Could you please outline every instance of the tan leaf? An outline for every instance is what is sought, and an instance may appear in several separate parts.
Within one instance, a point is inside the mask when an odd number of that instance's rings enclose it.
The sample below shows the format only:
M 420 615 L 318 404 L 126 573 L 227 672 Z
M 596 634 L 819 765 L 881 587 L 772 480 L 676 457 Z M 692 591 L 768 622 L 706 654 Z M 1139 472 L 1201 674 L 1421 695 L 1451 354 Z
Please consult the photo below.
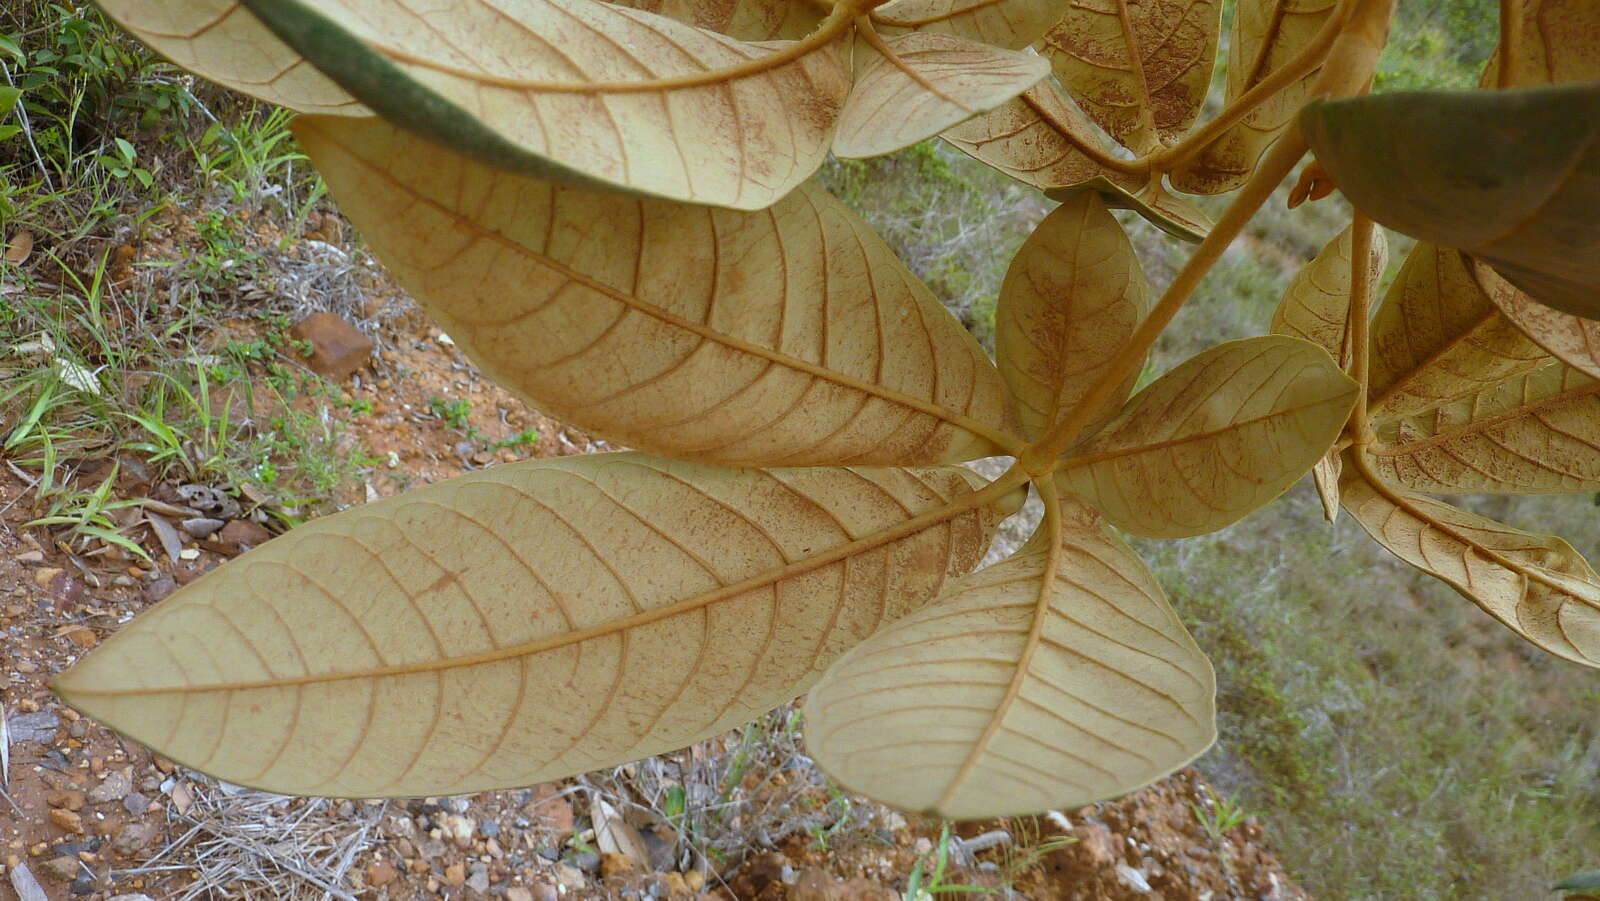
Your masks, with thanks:
M 1295 275 L 1274 313 L 1271 325 L 1271 332 L 1301 338 L 1322 347 L 1345 369 L 1349 368 L 1352 352 L 1349 339 L 1348 321 L 1352 283 L 1352 233 L 1347 227 Z M 1330 449 L 1313 467 L 1312 474 L 1326 521 L 1336 522 L 1339 506 L 1339 480 L 1342 467 L 1339 453 Z M 1381 230 L 1374 230 L 1368 272 L 1375 285 L 1387 267 L 1387 242 Z
M 1355 403 L 1357 384 L 1337 368 L 1324 350 L 1299 339 L 1282 336 L 1264 336 L 1220 344 L 1182 363 L 1139 392 L 1101 433 L 1080 446 L 1055 475 L 1063 493 L 1076 493 L 1096 504 L 1114 525 L 1137 535 L 1164 538 L 1188 537 L 1220 529 L 1272 500 L 1305 474 L 1334 443 Z
M 996 313 L 996 361 L 1018 404 L 1019 417 L 1028 438 L 1037 439 L 1079 404 L 1102 370 L 1122 348 L 1151 308 L 1149 287 L 1129 239 L 1096 193 L 1088 190 L 1051 212 L 1027 239 L 1013 259 L 1001 287 Z M 1132 389 L 1137 371 L 1094 418 L 1089 434 L 1116 412 Z
M 295 130 L 340 205 L 410 293 L 419 298 L 463 350 L 498 382 L 564 422 L 641 450 L 708 462 L 770 465 L 950 461 L 987 456 L 1015 443 L 1007 387 L 981 348 L 864 224 L 822 189 L 807 185 L 765 212 L 743 213 L 578 189 L 494 170 L 378 122 L 304 118 Z
M 1488 291 L 1489 299 L 1511 323 L 1551 355 L 1594 377 L 1600 378 L 1600 322 L 1564 313 L 1534 301 L 1520 290 Z M 1500 279 L 1498 275 L 1486 266 L 1476 271 L 1486 278 Z
M 25 229 L 21 229 L 13 232 L 0 257 L 3 262 L 14 265 L 20 265 L 28 259 L 32 253 L 35 241 L 33 231 Z
M 1380 223 L 1422 240 L 1462 250 L 1489 264 L 1533 298 L 1568 313 L 1600 320 L 1600 218 L 1593 214 L 1600 197 L 1600 81 L 1508 91 L 1436 92 L 1392 92 L 1308 105 L 1301 115 L 1302 130 L 1329 176 L 1359 209 Z
M 217 84 L 295 111 L 325 115 L 368 116 L 373 113 L 288 46 L 238 0 L 102 0 L 97 5 L 127 31 L 176 64 Z
M 863 158 L 890 153 L 935 135 L 956 124 L 1008 101 L 1048 75 L 1049 65 L 1036 54 L 1002 50 L 947 35 L 912 33 L 887 40 L 884 44 L 894 59 L 860 39 L 856 48 L 856 82 L 840 115 L 832 151 L 841 158 Z
M 650 857 L 645 840 L 638 830 L 624 820 L 620 812 L 603 798 L 595 797 L 590 807 L 597 848 L 601 854 L 619 854 L 629 857 L 642 864 L 648 865 Z
M 1067 7 L 1064 16 L 1045 36 L 1041 50 L 1050 58 L 1055 75 L 1090 116 L 1117 140 L 1142 155 L 1178 139 L 1191 126 L 1205 100 L 1217 51 L 1221 4 L 1208 0 L 1179 3 L 1142 3 L 1131 0 L 1082 0 Z
M 888 29 L 907 28 L 926 33 L 942 33 L 1008 49 L 1022 49 L 1035 43 L 1062 17 L 1062 0 L 893 0 L 872 12 L 872 22 Z
M 232 782 L 280 792 L 358 797 L 441 795 L 533 784 L 668 751 L 720 732 L 801 693 L 839 653 L 938 593 L 950 573 L 974 566 L 988 543 L 995 514 L 974 509 L 976 477 L 962 468 L 738 470 L 670 462 L 637 454 L 604 454 L 498 466 L 314 521 L 268 543 L 182 589 L 106 641 L 53 685 L 71 704 L 179 762 Z
M 1600 39 L 1600 5 L 1590 0 L 1519 0 L 1522 21 L 1521 42 L 1517 49 L 1517 70 L 1513 75 L 1514 85 L 1526 87 L 1545 84 L 1600 80 Z M 1498 85 L 1500 56 L 1498 48 L 1488 62 L 1481 83 L 1484 87 Z
M 1567 493 L 1600 491 L 1600 381 L 1557 362 L 1476 395 L 1435 408 L 1423 414 L 1379 427 L 1379 444 L 1371 448 L 1373 467 L 1384 480 L 1426 493 Z
M 807 748 L 824 770 L 846 787 L 897 807 L 953 819 L 973 819 L 1075 807 L 1137 788 L 1182 767 L 1214 741 L 1214 674 L 1142 560 L 1089 513 L 1073 504 L 1054 547 L 1044 530 L 1013 558 L 956 580 L 934 602 L 867 639 L 832 666 L 807 699 Z
M 317 66 L 382 116 L 456 150 L 497 166 L 539 176 L 585 181 L 662 197 L 741 209 L 762 209 L 778 200 L 811 175 L 825 158 L 851 80 L 840 49 L 851 23 L 844 9 L 800 43 L 749 43 L 653 14 L 595 0 L 470 0 L 445 6 L 407 6 L 382 0 L 243 0 Z
M 1563 539 L 1522 532 L 1440 502 L 1368 481 L 1351 465 L 1342 486 L 1344 506 L 1372 537 L 1403 561 L 1446 582 L 1506 626 L 1549 653 L 1588 666 L 1600 666 L 1600 578 L 1580 555 Z
M 1335 0 L 1241 0 L 1235 10 L 1230 31 L 1226 100 L 1232 102 L 1279 69 L 1309 44 L 1339 6 Z M 1199 194 L 1214 194 L 1233 190 L 1248 180 L 1261 156 L 1285 129 L 1301 106 L 1310 98 L 1315 71 L 1267 99 L 1209 143 L 1199 155 L 1170 173 L 1171 184 L 1179 190 Z
M 1066 188 L 1104 176 L 1127 191 L 1137 190 L 1144 181 L 1144 176 L 1123 174 L 1102 166 L 1095 158 L 1111 156 L 1092 123 L 1048 81 L 1036 85 L 984 115 L 972 118 L 947 130 L 942 137 L 962 151 L 1025 184 L 1043 190 Z
M 797 40 L 803 38 L 817 27 L 825 16 L 820 5 L 790 0 L 608 0 L 613 3 L 669 17 L 696 27 L 718 32 L 745 41 Z
M 1112 157 L 1094 125 L 1051 83 L 1041 83 L 984 115 L 967 120 L 944 132 L 942 136 L 957 148 L 1025 184 L 1043 190 L 1051 198 L 1064 202 L 1085 188 L 1099 191 L 1111 207 L 1133 209 L 1153 224 L 1185 240 L 1200 241 L 1212 226 L 1208 217 L 1179 196 L 1150 184 L 1148 175 L 1123 172 L 1101 162 Z
M 1420 242 L 1412 249 L 1371 324 L 1370 409 L 1375 420 L 1394 419 L 1412 415 L 1537 369 L 1549 362 L 1549 355 L 1519 332 L 1497 309 L 1489 294 L 1514 292 L 1510 285 L 1456 251 Z
M 1271 322 L 1271 332 L 1304 339 L 1320 346 L 1344 367 L 1348 365 L 1351 355 L 1348 337 L 1348 319 L 1352 282 L 1352 237 L 1350 228 L 1345 228 L 1295 275 L 1274 313 Z M 1381 231 L 1374 229 L 1368 272 L 1375 285 L 1387 267 L 1387 242 Z

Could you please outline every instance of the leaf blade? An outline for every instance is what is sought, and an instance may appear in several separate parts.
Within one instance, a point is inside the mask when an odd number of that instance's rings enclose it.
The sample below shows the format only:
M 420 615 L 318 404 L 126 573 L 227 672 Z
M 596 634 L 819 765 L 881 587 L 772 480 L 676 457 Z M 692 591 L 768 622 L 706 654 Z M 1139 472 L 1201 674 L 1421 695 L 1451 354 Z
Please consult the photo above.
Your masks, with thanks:
M 1184 362 L 1139 392 L 1101 433 L 1083 444 L 1055 475 L 1060 489 L 1093 501 L 1116 527 L 1144 537 L 1172 538 L 1203 534 L 1230 524 L 1278 496 L 1316 463 L 1337 438 L 1354 404 L 1358 388 L 1319 347 L 1287 336 L 1266 336 L 1224 343 Z
M 580 428 L 653 453 L 732 465 L 870 464 L 981 457 L 1015 441 L 1005 384 L 981 348 L 865 225 L 822 189 L 807 185 L 766 212 L 742 213 L 585 191 L 493 170 L 380 123 L 301 119 L 295 131 L 345 210 L 405 286 L 485 371 L 536 406 Z
M 1020 248 L 1005 276 L 996 310 L 996 362 L 1018 404 L 1018 413 L 1027 436 L 1035 441 L 1076 406 L 1092 385 L 1098 373 L 1118 352 L 1151 309 L 1150 290 L 1129 239 L 1096 193 L 1088 190 L 1048 214 Z M 1114 414 L 1133 388 L 1136 372 L 1093 418 L 1089 434 Z
M 987 543 L 994 516 L 973 507 L 973 475 L 962 470 L 741 470 L 673 463 L 630 452 L 495 467 L 310 523 L 244 556 L 159 605 L 56 681 L 57 692 L 95 717 L 221 778 L 270 790 L 360 797 L 453 793 L 531 783 L 680 747 L 778 704 L 818 676 L 825 661 L 934 594 L 950 572 L 974 565 Z M 314 634 L 290 627 L 303 621 L 320 623 Z
M 258 16 L 316 66 L 388 120 L 461 152 L 503 168 L 691 202 L 749 210 L 765 208 L 810 176 L 824 159 L 850 79 L 831 34 L 819 29 L 815 44 L 753 44 L 644 12 L 595 0 L 520 0 L 498 5 L 482 0 L 424 13 L 368 0 L 313 4 L 303 0 L 244 0 Z M 643 87 L 660 79 L 666 87 Z
M 1061 17 L 1059 0 L 996 0 L 992 2 L 972 2 L 968 0 L 894 0 L 874 10 L 871 17 L 877 25 L 889 28 L 907 28 L 926 33 L 947 34 L 1007 49 L 1021 49 L 1036 43 Z
M 957 580 L 934 602 L 876 634 L 837 661 L 807 698 L 808 750 L 831 776 L 852 789 L 894 806 L 954 819 L 969 819 L 1078 806 L 1137 788 L 1183 766 L 1213 742 L 1215 677 L 1142 560 L 1103 526 L 1089 509 L 1070 502 L 1056 542 L 1043 530 L 1016 557 Z M 931 716 L 939 717 L 945 738 L 897 741 Z
M 1366 477 L 1359 466 L 1348 466 L 1341 488 L 1345 508 L 1376 541 L 1407 563 L 1446 582 L 1514 632 L 1553 655 L 1591 667 L 1600 667 L 1600 578 L 1564 539 L 1522 532 L 1440 502 L 1394 489 Z

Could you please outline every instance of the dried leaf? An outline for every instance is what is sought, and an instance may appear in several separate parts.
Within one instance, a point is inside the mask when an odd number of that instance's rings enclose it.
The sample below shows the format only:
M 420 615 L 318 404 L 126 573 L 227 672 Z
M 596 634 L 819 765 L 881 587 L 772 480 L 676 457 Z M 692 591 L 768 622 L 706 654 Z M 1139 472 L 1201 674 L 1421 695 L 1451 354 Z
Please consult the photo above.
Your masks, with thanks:
M 1447 404 L 1417 416 L 1379 427 L 1379 444 L 1371 448 L 1373 466 L 1383 480 L 1425 493 L 1513 493 L 1517 494 L 1591 492 L 1600 490 L 1600 381 L 1559 362 L 1465 399 Z
M 1029 439 L 1037 439 L 1076 407 L 1101 373 L 1126 343 L 1150 309 L 1150 290 L 1129 239 L 1095 191 L 1082 193 L 1044 218 L 1015 255 L 1002 285 L 996 312 L 995 338 L 997 363 L 1018 404 L 1019 417 Z M 1137 371 L 1093 418 L 1090 433 L 1117 411 L 1132 389 Z
M 1564 539 L 1522 532 L 1440 502 L 1375 483 L 1363 477 L 1356 466 L 1349 466 L 1342 487 L 1344 506 L 1372 537 L 1403 561 L 1446 582 L 1509 628 L 1551 654 L 1589 666 L 1600 666 L 1600 577 Z
M 1075 807 L 1135 789 L 1184 766 L 1214 741 L 1214 674 L 1143 561 L 1086 509 L 1072 506 L 1055 547 L 1044 530 L 1013 558 L 956 580 L 932 603 L 874 635 L 834 664 L 807 699 L 807 748 L 828 774 L 852 790 L 904 809 L 957 820 Z
M 1096 504 L 1113 524 L 1129 532 L 1147 537 L 1176 538 L 1208 533 L 1232 523 L 1275 498 L 1307 472 L 1334 443 L 1356 400 L 1357 384 L 1337 368 L 1324 350 L 1297 338 L 1264 336 L 1220 344 L 1181 364 L 1139 392 L 1099 435 L 1081 445 L 1055 475 L 1063 493 L 1076 493 Z
M 267 102 L 300 112 L 324 115 L 371 116 L 372 112 L 287 45 L 238 0 L 102 0 L 97 5 L 126 30 L 172 62 L 208 80 Z
M 1035 54 L 1004 50 L 946 35 L 913 33 L 887 40 L 886 45 L 895 60 L 862 41 L 856 47 L 856 81 L 839 119 L 832 151 L 841 158 L 861 158 L 887 154 L 933 136 L 954 125 L 1006 102 L 1049 75 L 1048 63 Z
M 809 177 L 824 159 L 850 80 L 837 39 L 850 23 L 840 18 L 833 30 L 820 29 L 805 43 L 747 43 L 657 15 L 594 0 L 471 0 L 446 6 L 410 6 L 371 0 L 244 0 L 251 9 L 315 65 L 388 120 L 482 161 L 528 174 L 584 181 L 663 197 L 742 209 L 764 209 Z M 640 87 L 662 79 L 664 87 Z
M 718 32 L 745 41 L 797 40 L 812 32 L 823 19 L 822 6 L 790 0 L 608 0 L 613 3 L 669 17 L 696 27 Z
M 1205 100 L 1216 55 L 1220 25 L 1221 4 L 1210 0 L 1196 0 L 1186 3 L 1142 3 L 1131 0 L 1090 0 L 1069 5 L 1060 21 L 1046 35 L 1041 49 L 1051 60 L 1054 73 L 1088 115 L 1116 139 L 1141 155 L 1180 138 L 1194 121 Z
M 1235 10 L 1230 31 L 1226 99 L 1230 103 L 1274 73 L 1309 44 L 1339 6 L 1335 0 L 1241 0 Z M 1179 190 L 1199 194 L 1214 194 L 1233 190 L 1248 180 L 1261 156 L 1286 128 L 1297 111 L 1310 97 L 1315 71 L 1254 107 L 1244 118 L 1211 141 L 1201 153 L 1169 174 L 1172 185 Z
M 946 34 L 1008 49 L 1021 49 L 1036 43 L 1062 16 L 1062 0 L 894 0 L 872 11 L 872 21 L 878 26 L 889 29 L 908 28 L 921 32 Z
M 399 279 L 475 362 L 499 383 L 565 423 L 652 453 L 730 464 L 784 465 L 953 461 L 991 455 L 1013 427 L 1005 383 L 977 343 L 864 224 L 822 189 L 807 185 L 766 212 L 741 213 L 576 189 L 493 170 L 378 122 L 305 118 L 295 130 L 345 212 Z
M 22 229 L 13 233 L 0 258 L 3 262 L 14 265 L 20 265 L 28 259 L 32 252 L 34 245 L 34 236 L 32 230 Z
M 1325 520 L 1329 523 L 1336 523 L 1340 504 L 1339 484 L 1343 467 L 1341 454 L 1330 451 L 1323 456 L 1313 467 L 1312 473 L 1314 482 L 1322 507 Z
M 1309 105 L 1300 116 L 1307 138 L 1327 172 L 1357 207 L 1380 223 L 1425 241 L 1457 248 L 1493 265 L 1507 280 L 1541 302 L 1572 314 L 1600 320 L 1600 221 L 1593 213 L 1600 200 L 1600 81 L 1573 85 L 1509 91 L 1387 93 Z
M 9 880 L 20 901 L 49 901 L 48 895 L 31 872 L 26 863 L 20 862 L 13 866 L 9 867 Z
M 1600 34 L 1600 5 L 1590 0 L 1519 0 L 1522 22 L 1521 43 L 1517 49 L 1517 70 L 1513 75 L 1513 84 L 1524 87 L 1545 84 L 1600 80 L 1600 42 L 1594 38 Z M 1490 88 L 1498 84 L 1500 55 L 1497 49 L 1488 62 L 1480 84 Z
M 1456 251 L 1420 242 L 1412 249 L 1376 314 L 1371 327 L 1370 410 L 1376 420 L 1402 418 L 1477 392 L 1548 364 L 1550 356 L 1520 332 L 1501 314 L 1489 297 L 1494 293 L 1515 293 L 1509 284 Z
M 1350 228 L 1345 228 L 1296 274 L 1274 312 L 1271 323 L 1271 332 L 1305 339 L 1321 347 L 1343 366 L 1348 366 L 1351 354 L 1348 338 L 1348 317 L 1352 284 L 1352 236 Z M 1387 242 L 1380 230 L 1374 230 L 1368 272 L 1375 285 L 1387 266 Z
M 1594 377 L 1600 378 L 1600 322 L 1564 313 L 1534 301 L 1523 292 L 1514 290 L 1488 292 L 1489 299 L 1512 324 L 1551 355 Z M 1478 272 L 1498 279 L 1499 275 L 1483 266 Z
M 203 577 L 126 626 L 54 683 L 68 703 L 185 764 L 235 783 L 279 792 L 357 797 L 439 795 L 532 784 L 676 749 L 742 722 L 804 691 L 831 660 L 887 622 L 915 609 L 982 557 L 998 514 L 959 508 L 978 479 L 964 468 L 739 470 L 669 462 L 637 454 L 602 454 L 498 466 L 311 522 Z
M 603 854 L 621 854 L 648 866 L 650 856 L 643 838 L 635 828 L 626 822 L 614 806 L 603 799 L 596 797 L 591 805 L 591 819 L 594 825 L 597 849 Z

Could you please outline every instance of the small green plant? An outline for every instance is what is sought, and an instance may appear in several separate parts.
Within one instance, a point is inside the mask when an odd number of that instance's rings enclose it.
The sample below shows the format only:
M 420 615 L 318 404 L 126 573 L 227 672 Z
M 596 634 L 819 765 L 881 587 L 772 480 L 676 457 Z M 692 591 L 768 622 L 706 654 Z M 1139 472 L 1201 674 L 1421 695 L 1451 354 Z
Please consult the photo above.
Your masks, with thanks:
M 460 430 L 464 430 L 470 427 L 469 417 L 471 412 L 471 402 L 465 399 L 447 400 L 436 396 L 429 399 L 429 411 L 436 417 L 442 420 L 451 427 Z
M 541 436 L 536 429 L 527 429 L 507 438 L 496 441 L 493 445 L 494 449 L 508 448 L 525 450 L 533 447 L 541 441 Z
M 986 886 L 945 882 L 951 850 L 952 835 L 949 822 L 944 820 L 941 824 L 940 836 L 933 849 L 918 859 L 908 879 L 907 888 L 903 895 L 904 901 L 933 901 L 936 895 L 949 893 L 998 894 L 998 889 Z
M 52 505 L 46 515 L 24 523 L 25 527 L 41 526 L 55 528 L 65 527 L 64 534 L 70 543 L 91 539 L 119 547 L 147 562 L 151 559 L 138 544 L 121 534 L 119 527 L 108 515 L 110 511 L 138 506 L 139 500 L 110 500 L 110 493 L 116 482 L 119 469 L 114 463 L 110 473 L 92 490 L 62 493 Z
M 149 171 L 138 164 L 136 150 L 132 144 L 123 138 L 117 136 L 113 141 L 113 153 L 100 155 L 96 161 L 102 168 L 115 178 L 121 179 L 134 178 L 145 188 L 152 187 L 153 177 Z
M 1214 798 L 1208 795 L 1202 802 L 1191 802 L 1190 806 L 1197 820 L 1210 838 L 1215 842 L 1225 847 L 1226 834 L 1247 820 L 1249 815 L 1242 806 L 1229 799 L 1223 798 Z

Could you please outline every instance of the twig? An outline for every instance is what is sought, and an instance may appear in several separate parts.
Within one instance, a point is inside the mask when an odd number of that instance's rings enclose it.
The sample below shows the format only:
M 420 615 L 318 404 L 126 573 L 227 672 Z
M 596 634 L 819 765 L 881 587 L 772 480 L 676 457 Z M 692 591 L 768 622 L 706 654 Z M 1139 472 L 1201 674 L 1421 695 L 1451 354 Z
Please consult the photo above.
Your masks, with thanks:
M 45 184 L 50 191 L 54 191 L 55 187 L 47 166 L 34 140 L 29 119 L 25 107 L 20 98 L 14 108 L 23 133 L 31 150 Z M 0 62 L 0 73 L 3 73 L 7 83 L 12 89 L 16 88 L 9 66 Z

